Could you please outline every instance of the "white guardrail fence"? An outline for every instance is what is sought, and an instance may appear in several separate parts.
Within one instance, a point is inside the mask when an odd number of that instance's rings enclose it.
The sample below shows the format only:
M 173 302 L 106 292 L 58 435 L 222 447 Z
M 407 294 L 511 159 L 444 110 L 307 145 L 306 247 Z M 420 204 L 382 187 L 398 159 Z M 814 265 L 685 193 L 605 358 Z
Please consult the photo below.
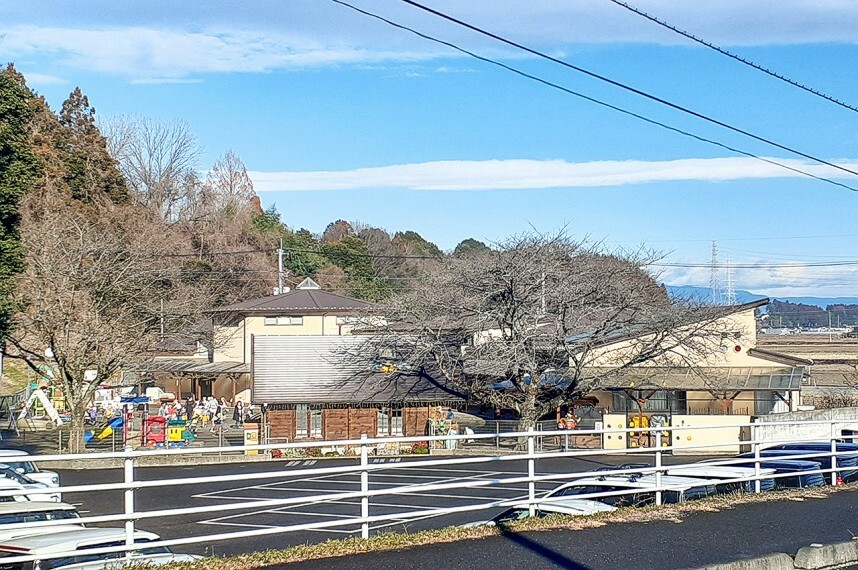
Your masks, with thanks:
M 49 527 L 81 523 L 124 523 L 125 545 L 88 549 L 87 554 L 125 553 L 162 546 L 169 547 L 281 534 L 298 531 L 327 529 L 360 524 L 362 537 L 368 537 L 371 523 L 397 521 L 528 504 L 533 515 L 536 504 L 563 500 L 569 497 L 539 498 L 535 484 L 553 480 L 560 484 L 581 478 L 631 474 L 625 469 L 539 474 L 538 466 L 553 459 L 570 458 L 629 457 L 648 457 L 653 467 L 634 469 L 634 473 L 655 474 L 656 486 L 647 490 L 656 493 L 656 504 L 661 504 L 661 493 L 672 489 L 661 484 L 661 479 L 668 467 L 663 464 L 663 456 L 674 451 L 674 445 L 661 445 L 661 433 L 674 430 L 687 431 L 736 429 L 737 434 L 745 427 L 751 438 L 681 446 L 682 453 L 692 450 L 701 455 L 713 455 L 712 451 L 740 445 L 754 453 L 750 458 L 723 457 L 706 463 L 711 466 L 754 465 L 754 476 L 718 481 L 722 483 L 754 482 L 755 492 L 760 492 L 760 480 L 796 477 L 795 473 L 761 474 L 762 450 L 775 445 L 808 441 L 829 441 L 830 447 L 824 452 L 813 452 L 816 458 L 830 458 L 831 467 L 801 472 L 801 476 L 822 474 L 830 484 L 837 484 L 842 467 L 838 467 L 837 456 L 856 455 L 857 451 L 838 451 L 837 444 L 843 428 L 856 422 L 826 420 L 720 424 L 716 426 L 665 427 L 575 430 L 575 434 L 602 437 L 648 432 L 653 434 L 654 446 L 625 449 L 575 449 L 538 452 L 537 439 L 554 436 L 561 438 L 569 433 L 565 430 L 431 436 L 368 438 L 353 440 L 294 442 L 251 446 L 142 450 L 72 455 L 44 455 L 27 457 L 43 468 L 57 461 L 87 461 L 117 458 L 124 460 L 124 479 L 117 483 L 65 486 L 50 490 L 63 493 L 65 502 L 74 494 L 112 490 L 124 490 L 124 502 L 115 514 L 2 525 L 2 530 L 29 528 L 51 531 Z M 203 534 L 134 544 L 135 524 L 149 520 L 196 514 L 218 514 L 253 509 L 268 509 L 309 502 L 328 502 L 360 498 L 360 512 L 349 518 L 211 534 Z M 134 494 L 142 489 L 185 486 L 190 490 L 199 484 L 254 481 L 336 474 L 360 474 L 360 490 L 275 499 L 232 500 L 227 504 L 136 511 Z M 156 456 L 184 456 L 242 450 L 269 454 L 271 450 L 304 449 L 314 447 L 339 447 L 351 450 L 354 455 L 340 458 L 349 464 L 284 469 L 282 461 L 271 461 L 271 470 L 219 476 L 192 476 L 170 479 L 138 479 L 136 465 L 138 458 Z M 462 440 L 493 440 L 500 438 L 518 438 L 522 451 L 501 455 L 439 457 L 431 455 L 406 462 L 371 462 L 370 452 L 378 444 Z M 482 502 L 456 507 L 417 508 L 390 514 L 372 514 L 372 501 L 382 497 L 457 489 L 489 488 L 523 483 L 528 485 L 527 497 L 509 499 L 482 497 Z M 413 484 L 369 489 L 373 473 L 402 468 L 511 464 L 523 461 L 522 475 L 425 484 Z M 756 439 L 759 426 L 770 428 L 778 426 L 813 426 L 815 431 L 826 425 L 829 437 Z M 2 557 L 3 565 L 34 560 L 73 556 L 81 552 L 58 552 L 47 555 L 15 555 Z M 641 488 L 626 491 L 575 495 L 576 500 L 640 493 Z M 808 451 L 794 451 L 768 460 L 808 459 Z M 687 462 L 673 463 L 668 468 L 673 469 L 700 460 L 690 455 Z M 17 490 L 1 490 L 0 498 L 23 494 Z

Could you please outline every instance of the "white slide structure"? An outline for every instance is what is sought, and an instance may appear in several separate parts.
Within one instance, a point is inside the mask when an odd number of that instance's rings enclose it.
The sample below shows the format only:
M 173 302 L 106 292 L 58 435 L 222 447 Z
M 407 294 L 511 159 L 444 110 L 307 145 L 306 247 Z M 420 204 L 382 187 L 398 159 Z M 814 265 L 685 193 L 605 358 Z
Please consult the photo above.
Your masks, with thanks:
M 27 416 L 31 407 L 37 398 L 44 408 L 49 418 L 59 426 L 63 424 L 63 422 L 60 416 L 44 392 L 40 389 L 36 389 L 30 395 L 19 415 L 18 421 L 24 420 Z

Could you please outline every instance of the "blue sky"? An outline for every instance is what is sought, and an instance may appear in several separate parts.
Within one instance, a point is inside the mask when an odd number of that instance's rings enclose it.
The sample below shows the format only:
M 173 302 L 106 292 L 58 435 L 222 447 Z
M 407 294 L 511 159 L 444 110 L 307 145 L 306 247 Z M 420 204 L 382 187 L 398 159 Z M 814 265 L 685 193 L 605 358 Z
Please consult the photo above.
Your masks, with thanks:
M 199 168 L 204 170 L 229 148 L 237 152 L 248 166 L 264 205 L 276 203 L 288 225 L 320 231 L 334 219 L 360 220 L 392 230 L 413 229 L 448 250 L 467 236 L 491 242 L 533 228 L 550 231 L 565 227 L 575 235 L 613 247 L 634 248 L 644 243 L 664 252 L 671 263 L 707 262 L 711 240 L 718 240 L 722 262 L 783 264 L 856 259 L 855 192 L 808 178 L 676 134 L 570 96 L 382 24 L 327 0 L 179 3 L 166 1 L 1 2 L 0 58 L 13 62 L 55 108 L 79 84 L 103 118 L 133 114 L 187 122 L 204 148 Z M 858 114 L 793 88 L 668 32 L 606 0 L 444 1 L 426 3 L 510 38 L 804 152 L 858 169 Z M 857 106 L 858 4 L 841 0 L 735 1 L 638 0 L 636 6 L 767 67 Z M 487 40 L 393 0 L 354 0 L 354 4 L 575 90 L 685 130 L 858 187 L 858 177 L 819 166 Z M 858 266 L 735 269 L 736 287 L 773 295 L 858 295 Z M 673 284 L 709 284 L 708 268 L 671 267 L 661 277 Z

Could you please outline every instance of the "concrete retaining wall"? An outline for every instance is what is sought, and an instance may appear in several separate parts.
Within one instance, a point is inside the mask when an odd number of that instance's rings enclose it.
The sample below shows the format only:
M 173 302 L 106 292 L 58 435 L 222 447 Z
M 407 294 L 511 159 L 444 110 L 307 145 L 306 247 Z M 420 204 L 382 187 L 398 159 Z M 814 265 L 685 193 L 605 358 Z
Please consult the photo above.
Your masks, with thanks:
M 838 568 L 853 567 L 858 564 L 858 540 L 826 545 L 817 544 L 801 548 L 794 557 L 784 553 L 774 553 L 763 557 L 701 567 L 699 570 L 832 570 Z
M 756 428 L 758 439 L 765 439 L 823 440 L 830 437 L 830 425 L 823 424 L 765 425 L 770 422 L 828 420 L 835 420 L 835 429 L 838 436 L 846 429 L 858 430 L 858 407 L 789 412 L 759 416 L 755 421 L 760 425 Z

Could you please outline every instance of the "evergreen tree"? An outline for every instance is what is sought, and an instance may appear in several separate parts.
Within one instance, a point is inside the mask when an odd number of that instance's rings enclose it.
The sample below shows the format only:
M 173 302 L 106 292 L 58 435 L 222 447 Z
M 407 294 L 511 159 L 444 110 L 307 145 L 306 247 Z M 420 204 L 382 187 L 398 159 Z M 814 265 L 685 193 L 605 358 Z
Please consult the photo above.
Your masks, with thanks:
M 33 94 L 26 86 L 23 76 L 10 65 L 0 73 L 0 339 L 8 333 L 10 318 L 14 308 L 11 296 L 14 285 L 14 276 L 24 269 L 24 252 L 21 246 L 18 227 L 20 221 L 19 202 L 22 197 L 34 184 L 40 174 L 40 165 L 30 145 L 29 133 L 30 123 L 34 115 Z
M 127 199 L 127 187 L 116 162 L 108 153 L 106 140 L 97 127 L 95 120 L 95 109 L 90 106 L 87 96 L 83 94 L 79 88 L 75 88 L 63 105 L 58 118 L 63 128 L 57 141 L 64 154 L 66 171 L 63 178 L 69 189 L 73 198 L 87 202 L 106 196 L 116 203 Z

